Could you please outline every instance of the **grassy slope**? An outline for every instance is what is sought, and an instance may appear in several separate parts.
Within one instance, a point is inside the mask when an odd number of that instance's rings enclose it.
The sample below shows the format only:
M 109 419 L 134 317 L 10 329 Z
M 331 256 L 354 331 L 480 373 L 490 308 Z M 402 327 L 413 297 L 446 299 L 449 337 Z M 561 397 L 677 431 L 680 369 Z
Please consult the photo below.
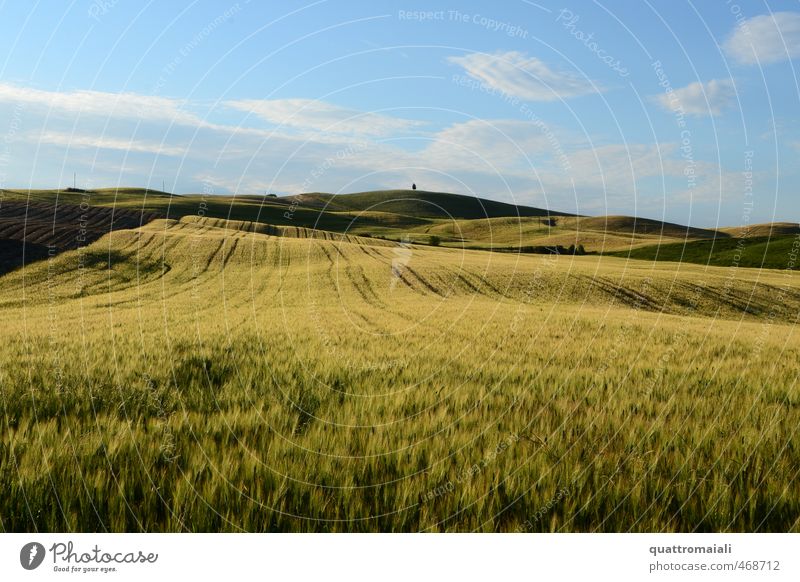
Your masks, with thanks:
M 800 301 L 797 279 L 778 272 L 730 271 L 682 264 L 629 262 L 614 257 L 525 257 L 425 247 L 402 248 L 362 239 L 345 242 L 266 236 L 250 226 L 188 220 L 153 222 L 138 230 L 115 232 L 88 247 L 0 278 L 0 303 L 4 316 L 0 354 L 0 491 L 0 527 L 5 530 L 256 531 L 507 531 L 522 527 L 531 531 L 800 530 L 800 502 L 796 490 L 800 401 L 796 319 Z
M 4 200 L 0 204 L 0 240 L 24 242 L 45 246 L 49 245 L 61 250 L 82 246 L 96 240 L 111 230 L 127 229 L 134 228 L 150 221 L 157 216 L 130 209 L 95 206 L 83 207 L 75 204 L 65 204 L 59 201 L 44 202 Z
M 117 204 L 127 205 L 129 203 L 140 202 L 145 198 L 152 200 L 166 200 L 174 196 L 160 191 L 140 188 L 106 188 L 87 191 L 77 191 L 70 189 L 50 190 L 6 189 L 0 190 L 0 200 L 15 200 L 35 202 L 52 202 L 56 200 L 64 204 L 79 204 L 86 202 L 92 205 L 105 206 L 111 206 Z
M 416 190 L 386 190 L 337 195 L 319 193 L 305 194 L 294 197 L 285 197 L 289 200 L 298 199 L 302 205 L 345 211 L 378 211 L 418 217 L 445 219 L 464 219 L 491 218 L 503 216 L 568 216 L 568 214 L 525 206 L 518 206 L 481 198 L 447 193 Z
M 689 238 L 710 238 L 724 236 L 713 230 L 689 227 L 682 225 L 643 218 L 627 216 L 601 216 L 599 217 L 586 217 L 578 219 L 580 228 L 586 230 L 604 231 L 618 233 L 625 233 L 657 237 L 678 238 L 684 239 Z
M 396 190 L 339 195 L 313 193 L 287 197 L 190 195 L 174 196 L 156 191 L 130 188 L 96 190 L 85 194 L 65 191 L 2 191 L 2 200 L 53 201 L 57 194 L 60 204 L 79 204 L 84 201 L 94 205 L 130 209 L 176 219 L 186 216 L 202 216 L 360 235 L 380 236 L 395 240 L 403 238 L 425 244 L 433 234 L 440 237 L 444 246 L 481 249 L 582 244 L 590 252 L 613 253 L 642 248 L 630 257 L 652 260 L 659 245 L 665 251 L 658 253 L 659 260 L 680 260 L 680 252 L 674 252 L 685 242 L 720 237 L 741 236 L 740 228 L 712 230 L 692 228 L 648 219 L 621 216 L 577 217 L 565 214 L 452 194 L 409 190 Z M 797 224 L 790 223 L 751 226 L 751 234 L 788 234 L 800 230 Z M 684 260 L 696 262 L 708 243 L 689 244 L 690 252 Z M 710 264 L 728 265 L 729 256 L 722 254 Z M 777 264 L 770 252 L 764 266 Z M 777 250 L 779 263 L 782 259 L 782 247 L 769 247 Z
M 800 238 L 796 235 L 773 236 L 775 237 L 760 236 L 744 238 L 731 238 L 712 240 L 699 240 L 649 246 L 623 251 L 618 251 L 610 254 L 648 261 L 668 261 L 683 262 L 721 266 L 734 266 L 756 268 L 783 269 L 789 268 L 796 269 L 800 268 L 800 262 L 797 258 L 797 254 L 800 249 Z
M 582 244 L 590 251 L 610 251 L 686 240 L 713 236 L 714 232 L 650 220 L 630 217 L 603 216 L 603 217 L 496 218 L 477 220 L 444 221 L 438 224 L 414 228 L 413 232 L 439 235 L 450 246 L 464 245 L 474 248 L 507 247 L 521 247 L 533 245 L 567 246 Z
M 800 234 L 800 224 L 788 222 L 774 222 L 772 223 L 767 223 L 750 225 L 742 227 L 728 227 L 720 228 L 719 231 L 726 233 L 733 237 L 741 238 L 750 237 L 763 237 L 789 235 L 795 235 Z

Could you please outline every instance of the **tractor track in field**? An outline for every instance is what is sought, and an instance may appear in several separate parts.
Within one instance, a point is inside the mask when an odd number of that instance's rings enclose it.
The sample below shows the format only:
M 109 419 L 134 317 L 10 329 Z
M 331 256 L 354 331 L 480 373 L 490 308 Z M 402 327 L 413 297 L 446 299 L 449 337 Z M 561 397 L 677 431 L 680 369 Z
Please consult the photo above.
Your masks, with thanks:
M 340 247 L 341 243 L 337 241 L 332 243 L 335 250 L 343 262 L 343 271 L 346 276 L 346 279 L 364 303 L 373 308 L 383 309 L 385 306 L 372 288 L 364 273 L 363 268 L 359 265 L 354 265 L 350 257 Z M 373 319 L 369 318 L 358 310 L 352 308 L 348 310 L 357 316 L 370 326 L 379 330 L 383 331 L 383 328 L 376 323 Z M 338 284 L 338 275 L 336 281 L 337 293 L 342 294 Z M 349 250 L 352 245 L 347 245 Z M 337 267 L 337 274 L 339 270 Z
M 199 278 L 199 275 L 208 272 L 212 271 L 212 265 L 214 261 L 221 252 L 224 246 L 224 239 L 220 239 L 218 244 L 212 253 L 211 252 L 207 260 L 205 265 L 202 270 L 194 275 Z
M 382 261 L 390 261 L 390 259 L 385 256 L 381 251 L 380 248 L 387 248 L 385 247 L 381 247 L 379 248 L 368 245 L 361 245 L 362 251 Z
M 95 206 L 83 207 L 79 205 L 43 202 L 3 201 L 0 205 L 0 239 L 16 240 L 52 246 L 59 252 L 70 250 L 90 244 L 110 232 L 134 229 L 160 217 L 157 213 L 147 212 L 132 209 Z
M 321 250 L 329 262 L 330 264 L 330 268 L 332 269 L 335 263 L 331 255 L 328 251 L 325 244 L 319 241 L 315 241 L 315 245 Z
M 375 291 L 366 275 L 362 266 L 358 265 L 346 265 L 345 272 L 352 285 L 364 302 L 374 307 L 381 308 L 385 308 L 386 304 L 382 300 Z
M 682 282 L 673 283 L 677 288 L 685 290 L 687 294 L 696 298 L 693 302 L 686 300 L 681 296 L 671 294 L 668 299 L 682 308 L 691 311 L 697 311 L 697 304 L 701 298 L 714 305 L 717 313 L 723 308 L 727 308 L 736 312 L 759 315 L 769 311 L 774 305 L 770 303 L 763 303 L 756 291 L 759 286 L 772 290 L 772 286 L 753 282 L 749 291 L 713 286 L 704 286 Z
M 327 245 L 323 242 L 316 240 L 314 242 L 315 246 L 321 250 L 324 256 L 328 262 L 327 275 L 337 292 L 338 294 L 338 284 L 337 277 L 335 277 L 333 272 L 336 262 L 333 257 L 331 253 L 326 247 Z
M 759 282 L 758 285 L 766 289 L 771 290 L 771 294 L 776 295 L 780 293 L 787 295 L 794 300 L 800 302 L 800 292 L 796 289 L 789 287 L 781 287 L 767 283 Z
M 358 325 L 363 322 L 370 330 L 418 319 L 419 311 L 409 306 L 421 296 L 447 298 L 456 295 L 518 300 L 520 295 L 514 269 L 487 272 L 475 261 L 459 266 L 446 263 L 445 257 L 422 250 L 410 258 L 393 246 L 373 246 L 362 239 L 313 233 L 297 228 L 285 231 L 306 240 L 231 229 L 221 237 L 219 227 L 167 220 L 163 229 L 159 224 L 103 233 L 111 236 L 61 256 L 19 277 L 8 278 L 7 290 L 33 285 L 37 282 L 58 280 L 58 295 L 71 298 L 78 289 L 81 296 L 115 293 L 109 300 L 118 304 L 119 293 L 127 288 L 138 287 L 137 302 L 166 294 L 170 300 L 201 288 L 209 304 L 222 295 L 228 307 L 283 293 L 288 288 L 296 289 L 304 274 L 301 263 L 306 253 L 309 298 L 315 297 L 322 305 L 334 305 L 338 300 Z M 751 269 L 732 274 L 714 266 L 701 285 L 699 273 L 683 279 L 665 275 L 646 288 L 641 277 L 621 272 L 618 277 L 612 273 L 554 271 L 551 281 L 536 294 L 544 301 L 596 301 L 621 307 L 675 315 L 701 315 L 731 318 L 744 315 L 760 318 L 779 316 L 781 320 L 790 320 L 800 305 L 800 290 L 771 271 L 763 276 Z M 0 216 L 0 226 L 13 236 L 40 236 L 48 235 L 49 222 L 33 221 L 25 225 L 8 223 L 14 217 L 10 213 Z M 251 235 L 254 241 L 251 250 L 239 243 Z M 110 220 L 111 211 L 106 209 L 100 214 Z M 160 286 L 150 284 L 165 280 Z
M 367 254 L 387 267 L 390 268 L 392 267 L 392 257 L 388 257 L 383 253 L 381 249 L 388 249 L 394 247 L 374 247 L 370 245 L 360 245 L 361 250 Z
M 222 269 L 224 269 L 228 264 L 232 257 L 236 251 L 239 243 L 239 237 L 235 237 L 231 239 L 223 239 L 223 246 L 228 240 L 232 240 L 231 247 L 223 259 L 222 264 Z
M 588 283 L 589 288 L 596 288 L 606 295 L 611 296 L 614 301 L 618 301 L 623 305 L 627 307 L 633 307 L 653 312 L 673 313 L 667 305 L 661 303 L 649 296 L 619 284 L 606 278 L 598 276 L 578 275 L 571 275 L 577 279 Z
M 454 271 L 457 279 L 461 281 L 462 285 L 474 293 L 480 295 L 487 296 L 488 294 L 482 291 L 471 282 L 461 273 L 457 271 Z
M 269 261 L 269 243 L 263 241 L 263 246 L 259 246 L 259 255 L 255 257 L 257 246 L 255 240 L 251 246 L 250 277 L 251 284 L 250 299 L 251 302 L 262 294 L 266 295 L 271 289 L 270 288 L 274 281 L 274 271 L 265 267 Z M 282 281 L 277 281 L 277 289 L 281 290 Z M 254 280 L 258 281 L 257 286 L 252 284 Z
M 761 284 L 753 284 L 753 288 L 749 292 L 744 290 L 730 287 L 724 287 L 720 289 L 715 288 L 707 289 L 704 292 L 707 297 L 713 297 L 718 303 L 736 311 L 756 315 L 761 315 L 770 311 L 771 304 L 760 301 L 760 297 L 755 295 L 754 290 Z
M 350 285 L 363 302 L 373 310 L 377 309 L 386 314 L 386 305 L 375 291 L 362 266 L 353 263 L 346 253 L 339 248 L 340 242 L 333 242 L 334 249 L 343 262 L 342 271 Z M 334 276 L 333 269 L 337 266 L 336 272 L 339 273 L 338 262 L 326 248 L 326 241 L 321 242 L 315 241 L 317 245 L 322 251 L 329 263 L 327 271 L 328 277 L 332 282 L 340 301 L 343 296 L 338 276 Z M 347 312 L 356 317 L 378 333 L 385 333 L 385 328 L 377 323 L 376 319 L 369 316 L 357 309 L 350 307 Z
M 509 297 L 491 283 L 482 275 L 462 269 L 458 269 L 456 272 L 457 277 L 465 283 L 469 287 L 481 295 L 492 298 L 492 292 L 496 298 L 505 299 Z M 470 282 L 466 275 L 468 275 L 478 280 L 478 283 Z M 488 288 L 491 292 L 484 291 L 483 288 Z
M 404 265 L 403 271 L 410 273 L 422 286 L 430 292 L 436 295 L 442 297 L 446 296 L 436 287 L 416 271 L 407 265 Z

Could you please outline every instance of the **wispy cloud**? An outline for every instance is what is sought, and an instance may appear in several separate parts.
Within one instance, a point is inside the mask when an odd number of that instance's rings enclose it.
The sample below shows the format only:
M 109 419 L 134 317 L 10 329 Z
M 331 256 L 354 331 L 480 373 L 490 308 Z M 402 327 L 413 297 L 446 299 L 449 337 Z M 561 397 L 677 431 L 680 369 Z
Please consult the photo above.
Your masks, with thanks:
M 63 154 L 63 163 L 98 182 L 138 181 L 149 175 L 170 176 L 186 190 L 213 184 L 221 191 L 251 192 L 348 191 L 407 186 L 413 181 L 425 188 L 464 192 L 569 211 L 625 209 L 662 195 L 660 188 L 651 184 L 668 177 L 677 189 L 686 184 L 686 162 L 680 159 L 676 144 L 592 144 L 589 136 L 518 119 L 472 119 L 448 125 L 436 131 L 418 121 L 395 117 L 384 112 L 363 112 L 309 99 L 223 101 L 222 107 L 249 113 L 274 127 L 219 124 L 193 113 L 200 105 L 167 98 L 88 91 L 51 92 L 0 83 L 0 102 L 8 110 L 10 103 L 23 101 L 40 109 L 26 118 L 26 138 L 15 145 L 13 162 L 22 174 L 36 175 L 43 185 L 64 181 L 56 169 L 49 174 L 41 171 L 41 155 L 50 160 Z M 728 83 L 713 81 L 699 88 L 689 86 L 676 92 L 689 112 L 722 110 Z M 719 195 L 718 166 L 696 164 L 701 175 L 692 197 Z M 528 100 L 537 91 L 526 84 Z M 412 148 L 402 140 L 411 133 Z M 128 156 L 128 151 L 153 156 Z M 401 138 L 383 141 L 384 136 Z M 221 142 L 219 132 L 228 134 Z
M 184 109 L 185 102 L 171 98 L 130 93 L 113 93 L 88 90 L 62 91 L 48 91 L 5 83 L 0 83 L 0 102 L 21 102 L 29 106 L 40 106 L 50 109 L 95 116 L 155 121 L 165 121 L 182 124 L 195 125 L 203 125 L 203 119 Z
M 31 137 L 31 141 L 41 144 L 64 146 L 71 148 L 87 149 L 105 149 L 170 156 L 184 156 L 187 151 L 186 147 L 175 145 L 168 145 L 144 140 L 117 138 L 109 136 L 89 135 L 47 131 Z
M 572 135 L 561 128 L 543 127 L 532 122 L 508 119 L 486 120 L 480 119 L 457 123 L 441 130 L 431 137 L 431 142 L 423 153 L 424 160 L 433 165 L 453 171 L 481 171 L 506 173 L 514 169 L 531 175 L 537 165 L 544 159 L 555 162 L 563 157 L 565 149 L 574 147 L 579 143 L 585 143 L 585 139 Z
M 736 94 L 732 80 L 722 80 L 711 80 L 706 83 L 694 82 L 685 87 L 676 89 L 670 94 L 662 94 L 654 97 L 655 101 L 664 109 L 668 111 L 676 111 L 678 104 L 686 114 L 697 116 L 715 116 L 719 115 L 729 108 L 733 102 Z
M 407 131 L 419 126 L 420 122 L 372 112 L 363 112 L 312 99 L 279 99 L 277 100 L 233 100 L 224 102 L 225 106 L 252 114 L 272 124 L 285 127 L 324 132 L 378 136 Z
M 448 57 L 448 61 L 462 67 L 469 76 L 497 90 L 510 95 L 533 101 L 552 101 L 570 98 L 602 91 L 600 87 L 589 80 L 567 71 L 555 70 L 539 59 L 516 51 L 492 53 L 473 53 L 463 56 Z
M 748 65 L 773 63 L 797 58 L 800 54 L 800 13 L 794 12 L 776 12 L 769 15 L 761 15 L 742 21 L 723 45 L 726 53 L 739 63 Z
M 341 134 L 372 136 L 381 136 L 408 130 L 423 125 L 419 122 L 375 113 L 362 112 L 308 99 L 293 99 L 265 101 L 253 100 L 226 101 L 218 105 L 251 113 L 276 125 L 283 125 L 283 133 L 245 125 L 232 125 L 216 123 L 211 120 L 212 110 L 209 117 L 202 117 L 191 111 L 192 103 L 186 100 L 132 93 L 114 93 L 89 90 L 49 91 L 0 82 L 0 104 L 24 103 L 27 108 L 38 108 L 47 113 L 49 123 L 56 118 L 85 122 L 96 121 L 146 122 L 165 131 L 171 125 L 215 131 L 239 136 L 248 135 L 263 139 L 282 137 L 302 141 L 313 137 L 319 141 L 341 143 Z M 295 130 L 290 136 L 285 129 Z

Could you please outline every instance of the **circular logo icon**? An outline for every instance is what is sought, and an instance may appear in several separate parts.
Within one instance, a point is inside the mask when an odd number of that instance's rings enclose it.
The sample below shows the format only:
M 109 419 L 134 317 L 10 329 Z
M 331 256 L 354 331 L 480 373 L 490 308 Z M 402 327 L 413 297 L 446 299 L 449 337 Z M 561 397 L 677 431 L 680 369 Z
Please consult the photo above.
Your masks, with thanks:
M 23 568 L 27 570 L 33 570 L 40 566 L 45 557 L 45 549 L 43 545 L 37 542 L 30 542 L 23 546 L 20 552 L 20 562 Z

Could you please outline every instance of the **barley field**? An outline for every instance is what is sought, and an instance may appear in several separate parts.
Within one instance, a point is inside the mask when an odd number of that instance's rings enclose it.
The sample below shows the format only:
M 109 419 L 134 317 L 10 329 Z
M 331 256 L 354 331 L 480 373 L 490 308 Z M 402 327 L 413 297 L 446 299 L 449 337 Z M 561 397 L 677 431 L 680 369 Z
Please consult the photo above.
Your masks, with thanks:
M 520 255 L 414 245 L 286 227 L 271 230 L 245 222 L 186 217 L 110 233 L 87 247 L 59 254 L 0 277 L 0 421 L 0 528 L 4 531 L 338 531 L 531 532 L 646 531 L 800 531 L 800 344 L 796 325 L 800 307 L 800 282 L 796 271 L 715 267 L 599 256 Z

